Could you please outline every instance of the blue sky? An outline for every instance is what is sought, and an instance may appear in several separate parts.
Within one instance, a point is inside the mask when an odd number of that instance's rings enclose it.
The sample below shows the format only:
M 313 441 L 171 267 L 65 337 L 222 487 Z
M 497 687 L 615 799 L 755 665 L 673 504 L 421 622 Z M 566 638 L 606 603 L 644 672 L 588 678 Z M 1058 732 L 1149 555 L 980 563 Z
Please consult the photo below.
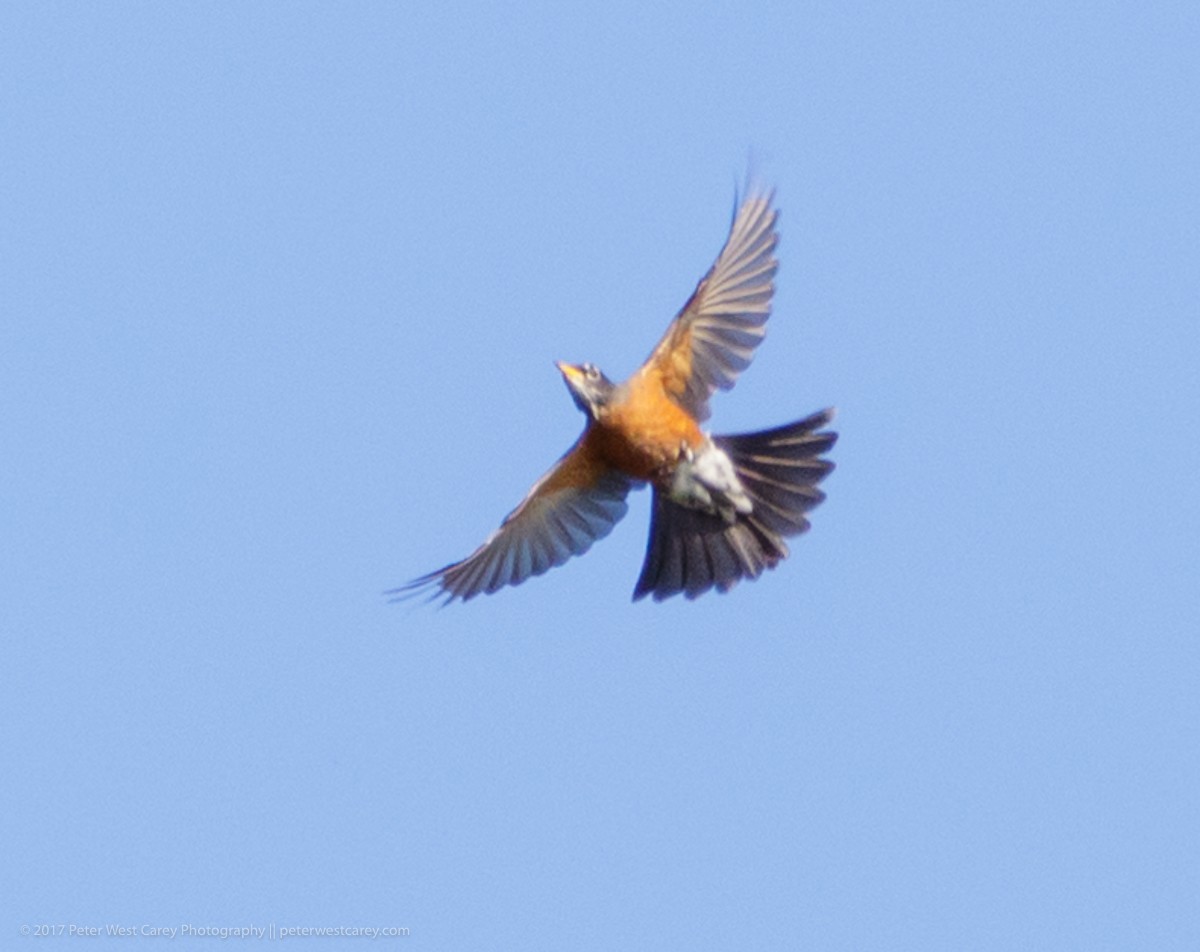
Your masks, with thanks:
M 387 946 L 430 949 L 1195 949 L 1200 943 L 1200 372 L 1200 16 L 1194 3 L 636 4 L 6 4 L 0 14 L 0 532 L 3 649 L 0 934 L 17 949 L 21 926 L 405 927 Z M 615 378 L 636 369 L 719 248 L 747 164 L 779 191 L 782 266 L 767 340 L 734 391 L 714 401 L 715 432 L 763 428 L 836 404 L 841 435 L 826 502 L 781 569 L 724 597 L 630 604 L 648 523 L 648 493 L 635 494 L 627 520 L 585 557 L 516 589 L 444 610 L 386 604 L 381 591 L 469 553 L 575 437 L 582 423 L 551 362 L 593 360 Z

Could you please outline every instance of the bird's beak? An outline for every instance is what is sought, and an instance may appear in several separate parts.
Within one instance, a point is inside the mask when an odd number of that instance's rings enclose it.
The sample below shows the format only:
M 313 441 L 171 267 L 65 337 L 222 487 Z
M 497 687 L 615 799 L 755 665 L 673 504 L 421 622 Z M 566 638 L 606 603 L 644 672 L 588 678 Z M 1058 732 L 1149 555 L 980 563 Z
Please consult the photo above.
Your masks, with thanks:
M 573 399 L 578 407 L 585 413 L 590 413 L 590 401 L 588 396 L 586 375 L 580 367 L 559 361 L 556 364 Z
M 555 364 L 558 369 L 568 384 L 573 386 L 583 378 L 583 371 L 578 367 L 558 360 Z

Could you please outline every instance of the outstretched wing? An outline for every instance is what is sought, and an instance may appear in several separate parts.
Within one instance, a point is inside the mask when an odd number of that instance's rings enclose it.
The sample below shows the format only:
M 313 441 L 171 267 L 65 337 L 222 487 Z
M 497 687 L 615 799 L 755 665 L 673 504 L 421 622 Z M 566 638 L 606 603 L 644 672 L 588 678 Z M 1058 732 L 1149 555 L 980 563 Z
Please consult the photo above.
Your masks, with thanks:
M 708 400 L 716 389 L 731 389 L 741 371 L 749 365 L 755 348 L 764 337 L 774 288 L 777 210 L 772 207 L 772 193 L 750 192 L 737 209 L 723 250 L 675 319 L 639 373 L 659 376 L 666 392 L 699 421 L 709 417 Z
M 400 599 L 432 588 L 434 598 L 445 595 L 445 605 L 457 599 L 466 601 L 480 594 L 490 594 L 508 585 L 517 585 L 587 551 L 593 542 L 607 535 L 628 510 L 625 498 L 631 486 L 629 478 L 607 466 L 593 451 L 586 434 L 535 484 L 521 503 L 506 517 L 499 528 L 470 556 L 388 592 Z

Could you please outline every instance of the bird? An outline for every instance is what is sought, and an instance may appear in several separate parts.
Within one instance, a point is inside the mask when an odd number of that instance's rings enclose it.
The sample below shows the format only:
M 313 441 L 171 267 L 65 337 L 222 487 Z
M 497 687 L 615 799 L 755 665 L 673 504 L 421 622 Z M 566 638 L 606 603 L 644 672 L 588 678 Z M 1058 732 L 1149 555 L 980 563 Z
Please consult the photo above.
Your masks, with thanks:
M 650 596 L 657 602 L 682 593 L 689 600 L 715 589 L 721 593 L 778 565 L 790 554 L 785 540 L 809 529 L 807 513 L 826 498 L 819 485 L 835 467 L 827 457 L 838 436 L 827 428 L 836 412 L 831 408 L 765 431 L 715 436 L 702 430 L 714 392 L 732 388 L 764 337 L 774 291 L 779 214 L 772 191 L 751 187 L 735 203 L 730 228 L 721 251 L 642 366 L 622 383 L 614 383 L 594 363 L 555 363 L 574 402 L 586 418 L 582 434 L 474 553 L 386 593 L 400 599 L 424 592 L 446 605 L 521 584 L 585 552 L 626 515 L 629 491 L 649 485 L 652 491 L 649 538 L 633 601 Z

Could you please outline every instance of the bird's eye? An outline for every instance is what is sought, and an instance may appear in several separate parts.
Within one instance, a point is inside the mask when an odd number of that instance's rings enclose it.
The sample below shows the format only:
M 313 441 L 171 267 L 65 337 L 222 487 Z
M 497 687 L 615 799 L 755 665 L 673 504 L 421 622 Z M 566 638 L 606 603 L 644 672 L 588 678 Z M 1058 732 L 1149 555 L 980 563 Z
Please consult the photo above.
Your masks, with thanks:
M 587 377 L 592 380 L 599 379 L 600 373 L 596 366 L 589 363 L 584 365 L 584 370 Z

